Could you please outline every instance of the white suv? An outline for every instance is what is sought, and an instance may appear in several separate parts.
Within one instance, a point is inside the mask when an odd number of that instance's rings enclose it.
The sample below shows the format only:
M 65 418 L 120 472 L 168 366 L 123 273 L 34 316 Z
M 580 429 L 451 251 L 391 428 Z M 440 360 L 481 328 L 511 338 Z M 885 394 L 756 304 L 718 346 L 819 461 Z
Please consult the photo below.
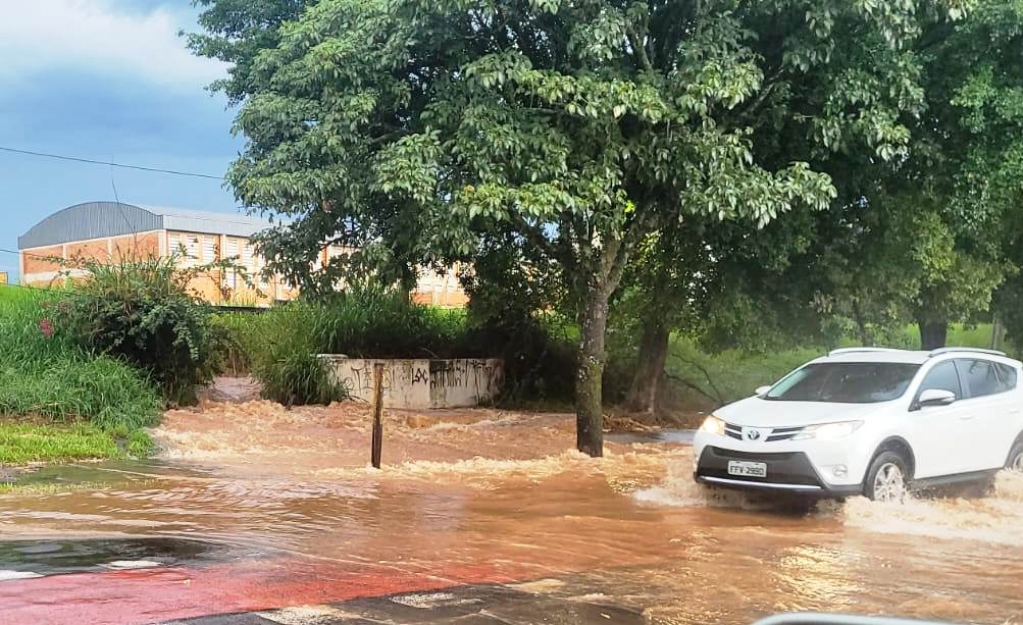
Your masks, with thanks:
M 874 500 L 902 500 L 911 485 L 921 487 L 988 479 L 1003 468 L 1023 470 L 1023 392 L 1018 385 L 1023 365 L 999 352 L 975 349 L 947 348 L 926 352 L 866 348 L 838 349 L 795 370 L 772 387 L 757 388 L 756 395 L 721 408 L 706 419 L 694 438 L 694 476 L 698 482 L 717 486 L 750 489 L 771 489 L 822 496 L 841 497 L 862 494 Z

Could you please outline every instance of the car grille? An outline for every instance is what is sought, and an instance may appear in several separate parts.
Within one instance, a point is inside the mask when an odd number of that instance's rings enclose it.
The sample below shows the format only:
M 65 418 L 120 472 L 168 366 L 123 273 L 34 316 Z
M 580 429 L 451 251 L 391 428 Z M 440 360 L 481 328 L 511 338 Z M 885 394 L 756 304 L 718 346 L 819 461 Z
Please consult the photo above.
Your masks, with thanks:
M 766 453 L 762 452 L 742 452 L 709 446 L 704 449 L 698 462 L 697 476 L 727 479 L 739 479 L 745 482 L 769 484 L 785 484 L 824 487 L 806 455 L 801 452 Z M 727 468 L 730 460 L 761 462 L 768 465 L 767 478 L 747 477 L 737 478 L 729 474 Z
M 765 442 L 775 442 L 791 440 L 800 432 L 804 429 L 804 426 L 795 426 L 793 427 L 787 427 L 771 428 L 768 436 L 766 437 Z M 725 434 L 729 437 L 738 440 L 743 440 L 743 427 L 725 422 Z

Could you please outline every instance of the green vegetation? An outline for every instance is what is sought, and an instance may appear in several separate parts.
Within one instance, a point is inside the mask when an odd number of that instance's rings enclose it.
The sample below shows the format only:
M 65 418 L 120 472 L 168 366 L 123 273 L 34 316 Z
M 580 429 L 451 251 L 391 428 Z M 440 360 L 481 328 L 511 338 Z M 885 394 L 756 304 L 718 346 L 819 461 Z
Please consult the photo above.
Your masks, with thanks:
M 59 293 L 3 286 L 0 290 L 0 419 L 4 433 L 0 439 L 0 463 L 96 457 L 116 457 L 123 455 L 114 440 L 132 437 L 136 451 L 143 448 L 141 441 L 148 436 L 139 428 L 155 424 L 161 411 L 161 402 L 154 388 L 141 373 L 109 356 L 96 355 L 79 346 L 62 332 L 53 315 Z
M 94 355 L 76 345 L 51 320 L 55 302 L 53 293 L 10 287 L 0 287 L 0 368 L 4 382 L 0 387 L 0 414 L 39 417 L 58 423 L 83 419 L 102 428 L 128 427 L 132 429 L 154 424 L 161 406 L 155 391 L 140 373 L 110 357 Z
M 0 422 L 0 464 L 23 464 L 31 462 L 60 462 L 104 458 L 121 458 L 124 454 L 110 433 L 96 426 L 89 424 L 57 425 Z
M 555 309 L 579 327 L 574 376 L 579 449 L 594 455 L 602 453 L 601 402 L 608 358 L 608 321 L 631 263 L 676 234 L 697 244 L 713 242 L 708 268 L 671 277 L 678 289 L 655 289 L 671 259 L 649 263 L 653 276 L 634 276 L 643 300 L 671 299 L 667 307 L 657 304 L 639 318 L 655 319 L 686 306 L 688 282 L 707 275 L 716 303 L 743 301 L 716 288 L 762 284 L 761 267 L 783 268 L 759 258 L 759 231 L 778 219 L 835 208 L 835 220 L 871 198 L 868 174 L 899 170 L 911 145 L 910 129 L 931 125 L 922 64 L 933 57 L 914 50 L 920 42 L 942 45 L 966 13 L 963 0 L 922 3 L 808 3 L 802 0 L 673 2 L 543 0 L 515 2 L 408 0 L 321 0 L 317 2 L 269 2 L 246 8 L 231 0 L 200 0 L 203 33 L 190 39 L 194 52 L 238 64 L 240 70 L 216 85 L 240 104 L 236 125 L 248 143 L 227 177 L 242 203 L 288 217 L 288 226 L 265 232 L 259 241 L 272 269 L 317 296 L 343 278 L 362 276 L 407 284 L 417 266 L 458 261 L 475 268 L 497 256 L 514 257 L 526 282 L 503 283 L 507 301 L 538 291 L 551 296 L 529 313 Z M 313 259 L 326 239 L 359 250 L 313 270 Z M 806 233 L 786 231 L 785 255 L 809 251 Z M 693 328 L 659 327 L 651 344 L 663 354 L 672 332 Z M 788 299 L 806 308 L 827 290 L 810 289 Z M 676 327 L 695 315 L 665 315 L 665 325 Z M 760 293 L 750 292 L 743 303 L 754 310 Z
M 701 349 L 697 342 L 687 338 L 677 336 L 672 338 L 665 366 L 666 379 L 669 383 L 664 391 L 671 395 L 664 403 L 679 412 L 705 411 L 750 395 L 756 388 L 776 382 L 784 375 L 803 363 L 824 354 L 829 349 L 823 346 L 783 349 L 755 352 L 732 349 L 710 353 Z M 965 347 L 989 348 L 991 344 L 992 324 L 982 324 L 975 326 L 952 325 L 948 331 L 948 344 Z M 919 326 L 911 325 L 891 337 L 886 346 L 908 349 L 919 349 L 920 342 Z M 844 337 L 836 347 L 853 347 L 861 344 L 854 337 Z
M 559 345 L 539 322 L 523 322 L 513 328 L 475 322 L 472 311 L 438 309 L 411 304 L 405 294 L 375 290 L 356 290 L 316 302 L 297 302 L 273 308 L 264 313 L 223 313 L 216 316 L 214 324 L 228 336 L 224 362 L 237 371 L 250 371 L 262 384 L 265 397 L 287 404 L 327 403 L 345 397 L 345 391 L 333 383 L 322 360 L 315 354 L 341 354 L 357 358 L 451 358 L 503 356 L 506 360 L 510 399 L 541 398 L 556 400 L 570 399 L 571 371 L 572 347 L 566 342 Z
M 157 384 L 165 398 L 173 404 L 193 404 L 197 402 L 196 387 L 212 381 L 219 351 L 218 337 L 210 323 L 210 308 L 190 292 L 187 285 L 194 277 L 210 270 L 209 266 L 179 270 L 177 254 L 164 258 L 125 258 L 113 263 L 86 259 L 73 263 L 74 268 L 88 272 L 91 277 L 62 292 L 52 309 L 58 333 L 79 345 L 82 349 L 108 355 L 142 370 Z

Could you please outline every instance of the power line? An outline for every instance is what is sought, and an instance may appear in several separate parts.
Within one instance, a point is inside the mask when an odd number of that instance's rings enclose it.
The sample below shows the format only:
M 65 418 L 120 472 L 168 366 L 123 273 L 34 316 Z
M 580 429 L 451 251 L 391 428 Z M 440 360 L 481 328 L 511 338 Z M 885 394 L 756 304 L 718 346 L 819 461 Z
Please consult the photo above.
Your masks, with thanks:
M 206 174 L 150 167 L 137 165 L 108 162 L 77 157 L 32 151 L 0 146 L 0 151 L 17 154 L 75 162 L 99 165 L 157 173 L 161 173 L 182 176 L 199 178 L 222 181 L 223 177 Z
M 51 257 L 48 256 L 40 255 L 29 252 L 23 251 L 17 251 L 1 248 L 0 249 L 0 253 L 5 253 L 15 255 L 19 255 L 23 254 L 29 257 L 41 259 L 46 259 Z

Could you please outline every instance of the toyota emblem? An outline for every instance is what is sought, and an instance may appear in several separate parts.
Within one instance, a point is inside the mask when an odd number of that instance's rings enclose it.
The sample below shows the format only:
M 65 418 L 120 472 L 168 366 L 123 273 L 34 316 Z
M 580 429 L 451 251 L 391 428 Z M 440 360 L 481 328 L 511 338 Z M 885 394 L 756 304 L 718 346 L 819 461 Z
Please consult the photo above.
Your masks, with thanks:
M 752 428 L 747 428 L 745 432 L 747 440 L 752 441 L 758 441 L 761 437 L 761 433 L 758 429 Z

